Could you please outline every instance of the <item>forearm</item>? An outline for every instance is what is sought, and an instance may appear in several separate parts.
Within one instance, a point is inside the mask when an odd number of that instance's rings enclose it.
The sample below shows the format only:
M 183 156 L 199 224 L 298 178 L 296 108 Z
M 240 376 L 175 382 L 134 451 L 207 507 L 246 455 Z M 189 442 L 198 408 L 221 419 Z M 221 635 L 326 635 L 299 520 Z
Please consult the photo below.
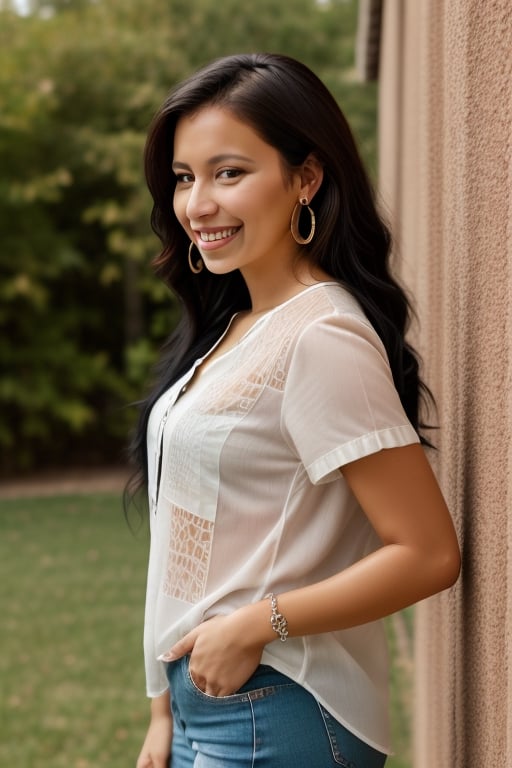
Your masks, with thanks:
M 405 545 L 391 544 L 381 548 L 345 570 L 327 579 L 310 586 L 278 594 L 278 609 L 287 619 L 290 637 L 321 633 L 345 629 L 379 619 L 450 586 L 456 578 L 458 571 L 457 564 L 450 558 L 422 556 Z M 239 618 L 249 626 L 253 627 L 258 639 L 265 644 L 277 638 L 270 625 L 270 603 L 268 599 L 240 609 Z
M 162 718 L 163 717 L 172 719 L 172 716 L 170 704 L 170 696 L 169 691 L 167 691 L 159 696 L 151 699 L 150 710 L 152 719 Z
M 136 764 L 136 768 L 165 768 L 169 763 L 169 757 L 171 750 L 173 724 L 170 706 L 169 691 L 158 697 L 151 699 L 151 718 L 143 745 Z

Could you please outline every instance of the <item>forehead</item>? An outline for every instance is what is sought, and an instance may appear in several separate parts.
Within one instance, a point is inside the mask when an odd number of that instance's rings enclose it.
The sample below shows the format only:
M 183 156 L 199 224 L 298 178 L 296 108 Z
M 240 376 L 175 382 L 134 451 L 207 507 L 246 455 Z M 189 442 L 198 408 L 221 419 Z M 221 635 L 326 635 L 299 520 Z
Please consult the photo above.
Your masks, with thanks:
M 174 160 L 186 160 L 183 153 L 197 157 L 220 154 L 248 154 L 256 159 L 273 157 L 279 159 L 280 153 L 273 147 L 262 139 L 252 126 L 236 117 L 228 109 L 216 106 L 207 106 L 195 112 L 181 117 L 177 122 L 174 138 Z

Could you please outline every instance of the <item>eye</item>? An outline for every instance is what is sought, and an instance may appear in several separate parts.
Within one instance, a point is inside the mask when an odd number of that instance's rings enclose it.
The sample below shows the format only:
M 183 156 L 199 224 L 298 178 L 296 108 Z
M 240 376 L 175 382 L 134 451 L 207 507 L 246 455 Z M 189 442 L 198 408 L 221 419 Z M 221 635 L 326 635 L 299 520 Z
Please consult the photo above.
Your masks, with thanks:
M 192 183 L 194 179 L 192 174 L 188 172 L 184 172 L 180 173 L 176 173 L 175 176 L 176 180 L 176 184 L 187 184 Z
M 225 180 L 232 180 L 237 178 L 243 174 L 243 170 L 236 168 L 229 167 L 231 168 L 226 168 L 222 169 L 217 172 L 217 178 Z

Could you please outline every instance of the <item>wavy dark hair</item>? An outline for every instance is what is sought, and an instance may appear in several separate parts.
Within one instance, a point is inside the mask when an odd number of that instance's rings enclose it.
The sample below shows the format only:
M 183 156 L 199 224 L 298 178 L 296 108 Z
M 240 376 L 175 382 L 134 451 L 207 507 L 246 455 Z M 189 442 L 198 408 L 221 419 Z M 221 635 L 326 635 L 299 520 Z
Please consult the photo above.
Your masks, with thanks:
M 145 171 L 148 186 L 154 201 L 151 222 L 164 247 L 154 263 L 156 273 L 179 299 L 182 311 L 181 320 L 163 348 L 153 390 L 140 405 L 140 418 L 130 450 L 140 471 L 139 482 L 147 482 L 146 432 L 150 410 L 160 395 L 191 366 L 194 360 L 206 352 L 219 337 L 236 311 L 250 308 L 250 296 L 239 270 L 218 276 L 205 269 L 198 275 L 191 274 L 187 260 L 189 240 L 174 214 L 172 203 L 175 181 L 171 168 L 175 128 L 179 119 L 209 105 L 227 109 L 234 116 L 252 127 L 262 139 L 279 151 L 285 167 L 291 170 L 301 165 L 312 152 L 324 166 L 324 179 L 311 204 L 316 216 L 318 233 L 307 247 L 307 258 L 342 284 L 357 299 L 386 348 L 395 385 L 408 418 L 419 432 L 424 426 L 419 417 L 420 401 L 432 397 L 420 378 L 418 356 L 405 339 L 411 312 L 406 294 L 391 274 L 389 264 L 391 240 L 389 231 L 377 211 L 373 189 L 360 157 L 349 125 L 332 95 L 318 77 L 302 63 L 283 55 L 256 53 L 229 56 L 214 61 L 171 90 L 150 126 L 145 151 Z

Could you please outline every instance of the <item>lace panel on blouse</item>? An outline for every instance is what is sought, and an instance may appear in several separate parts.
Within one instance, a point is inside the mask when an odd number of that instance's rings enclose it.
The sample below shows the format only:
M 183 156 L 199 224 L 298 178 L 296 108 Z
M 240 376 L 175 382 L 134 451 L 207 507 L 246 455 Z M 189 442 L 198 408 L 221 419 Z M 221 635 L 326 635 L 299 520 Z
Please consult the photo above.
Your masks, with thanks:
M 213 532 L 213 523 L 190 513 L 173 505 L 170 509 L 171 523 L 170 528 L 169 551 L 166 576 L 164 584 L 164 593 L 170 597 L 189 602 L 195 602 L 203 598 L 208 570 Z

